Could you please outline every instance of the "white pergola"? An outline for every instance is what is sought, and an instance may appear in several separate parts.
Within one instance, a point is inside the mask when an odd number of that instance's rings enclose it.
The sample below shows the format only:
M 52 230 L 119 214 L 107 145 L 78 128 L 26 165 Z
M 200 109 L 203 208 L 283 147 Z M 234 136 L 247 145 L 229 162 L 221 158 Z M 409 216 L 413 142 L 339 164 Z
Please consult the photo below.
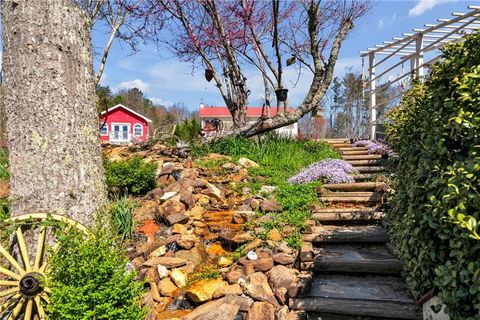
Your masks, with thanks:
M 441 57 L 441 53 L 438 49 L 448 43 L 463 41 L 463 37 L 480 29 L 480 6 L 468 6 L 469 12 L 465 13 L 454 12 L 451 19 L 438 19 L 438 24 L 425 24 L 426 28 L 418 29 L 413 29 L 414 33 L 403 33 L 403 37 L 395 37 L 390 41 L 384 41 L 384 43 L 360 52 L 362 59 L 362 76 L 364 80 L 364 88 L 368 88 L 368 92 L 370 112 L 370 133 L 371 139 L 376 139 L 377 115 L 377 108 L 382 104 L 376 105 L 376 90 L 381 78 L 388 80 L 380 85 L 384 88 L 408 78 L 411 80 L 424 78 L 424 68 L 438 61 Z M 365 81 L 364 60 L 368 56 L 368 78 Z M 405 72 L 403 63 L 410 63 L 409 72 Z

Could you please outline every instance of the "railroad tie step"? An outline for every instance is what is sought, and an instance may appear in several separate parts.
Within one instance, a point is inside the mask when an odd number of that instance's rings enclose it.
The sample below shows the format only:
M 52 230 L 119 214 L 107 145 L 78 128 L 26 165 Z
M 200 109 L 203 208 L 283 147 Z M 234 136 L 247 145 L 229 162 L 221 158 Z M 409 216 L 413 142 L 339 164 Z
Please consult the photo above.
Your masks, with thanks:
M 360 167 L 355 167 L 355 170 L 359 172 L 360 173 L 376 173 L 385 171 L 385 167 L 381 166 L 362 166 Z
M 394 255 L 390 250 L 383 245 L 377 244 L 364 244 L 360 245 L 350 244 L 332 244 L 319 247 L 314 247 L 313 260 L 308 262 L 301 262 L 301 270 L 321 272 L 327 272 L 363 274 L 385 274 L 400 275 L 402 268 L 402 264 Z
M 347 160 L 348 163 L 355 167 L 362 166 L 373 166 L 378 165 L 380 160 L 374 159 L 368 159 L 366 160 Z
M 368 152 L 368 150 L 343 150 L 345 151 L 341 151 L 342 156 L 359 155 L 369 155 Z
M 334 320 L 353 319 L 359 319 L 366 320 L 370 317 L 378 317 L 384 319 L 422 319 L 421 309 L 415 302 L 400 277 L 371 275 L 364 276 L 346 275 L 328 275 L 322 274 L 315 276 L 312 284 L 304 297 L 300 299 L 291 299 L 289 305 L 292 309 L 297 310 L 307 311 L 310 319 Z M 315 314 L 327 314 L 323 317 L 315 317 Z
M 323 225 L 321 226 L 313 227 L 312 233 L 304 235 L 304 241 L 315 243 L 386 243 L 389 239 L 385 229 L 380 225 L 374 225 L 356 226 L 358 225 L 348 226 Z
M 342 191 L 338 192 L 328 192 L 320 191 L 320 199 L 325 202 L 334 202 L 357 203 L 376 203 L 382 201 L 382 194 L 377 192 L 346 192 Z
M 354 154 L 353 155 L 349 155 L 345 154 L 347 155 L 343 155 L 340 157 L 344 160 L 377 160 L 382 159 L 382 155 L 378 154 L 362 154 L 358 155 Z
M 334 191 L 351 191 L 349 192 L 358 191 L 386 191 L 387 189 L 387 184 L 383 182 L 356 182 L 354 183 L 329 184 L 324 185 L 323 188 L 326 189 Z

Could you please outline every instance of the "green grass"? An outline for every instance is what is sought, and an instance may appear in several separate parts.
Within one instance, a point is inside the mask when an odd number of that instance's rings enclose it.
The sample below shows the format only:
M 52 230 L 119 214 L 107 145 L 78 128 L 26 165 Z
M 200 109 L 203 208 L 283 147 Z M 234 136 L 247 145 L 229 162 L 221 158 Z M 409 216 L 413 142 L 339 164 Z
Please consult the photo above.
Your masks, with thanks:
M 6 148 L 0 148 L 0 180 L 7 180 L 9 179 L 8 162 L 8 152 Z
M 303 185 L 291 185 L 287 183 L 288 178 L 295 174 L 301 169 L 313 163 L 328 158 L 339 158 L 338 154 L 325 143 L 313 141 L 299 141 L 282 138 L 271 134 L 259 138 L 248 139 L 240 137 L 228 138 L 212 144 L 203 145 L 194 147 L 193 155 L 199 157 L 211 153 L 217 153 L 232 156 L 234 162 L 243 156 L 258 163 L 261 167 L 249 169 L 249 173 L 254 178 L 248 184 L 240 183 L 236 185 L 237 191 L 241 191 L 244 187 L 248 187 L 252 193 L 258 193 L 262 185 L 269 185 L 276 186 L 275 197 L 285 210 L 281 213 L 271 214 L 272 220 L 261 224 L 265 231 L 257 237 L 266 239 L 268 232 L 275 227 L 281 231 L 287 224 L 293 227 L 292 233 L 285 239 L 289 245 L 295 248 L 299 248 L 301 244 L 301 235 L 305 222 L 310 216 L 309 205 L 318 202 L 318 197 L 315 190 L 322 183 L 314 182 Z
M 126 196 L 119 197 L 117 196 L 114 200 L 110 202 L 109 209 L 109 213 L 113 229 L 124 238 L 130 238 L 133 233 L 134 225 L 132 213 L 132 210 L 137 204 Z

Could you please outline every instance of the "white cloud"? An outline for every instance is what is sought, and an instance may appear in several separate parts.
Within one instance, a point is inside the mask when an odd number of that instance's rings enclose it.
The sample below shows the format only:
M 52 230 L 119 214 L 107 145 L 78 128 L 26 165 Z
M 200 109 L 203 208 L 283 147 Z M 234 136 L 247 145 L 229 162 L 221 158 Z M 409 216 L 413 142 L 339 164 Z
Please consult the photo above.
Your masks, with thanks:
M 118 92 L 119 90 L 126 89 L 136 88 L 140 90 L 145 93 L 149 91 L 150 87 L 151 86 L 147 83 L 139 79 L 135 79 L 135 80 L 121 82 L 120 84 L 115 87 L 115 92 Z
M 413 8 L 409 10 L 409 17 L 422 15 L 422 14 L 440 4 L 442 4 L 448 2 L 455 1 L 453 0 L 419 0 L 417 4 Z
M 151 100 L 154 105 L 159 105 L 169 107 L 173 105 L 174 103 L 173 101 L 169 100 L 163 100 L 162 98 L 152 97 L 148 99 Z
M 384 24 L 384 19 L 380 19 L 378 22 L 378 29 L 382 29 L 384 27 L 385 23 Z

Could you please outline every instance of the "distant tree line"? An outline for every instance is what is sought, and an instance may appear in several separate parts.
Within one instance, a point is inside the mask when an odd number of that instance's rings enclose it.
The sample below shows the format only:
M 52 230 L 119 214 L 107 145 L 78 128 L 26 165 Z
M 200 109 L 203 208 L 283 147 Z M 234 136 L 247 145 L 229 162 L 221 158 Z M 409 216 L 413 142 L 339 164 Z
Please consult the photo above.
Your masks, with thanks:
M 170 106 L 166 106 L 153 103 L 150 99 L 146 98 L 143 92 L 137 88 L 125 89 L 121 90 L 114 94 L 112 92 L 109 86 L 105 86 L 97 85 L 96 89 L 97 101 L 97 109 L 99 113 L 105 111 L 106 106 L 109 108 L 119 104 L 121 104 L 139 113 L 152 120 L 154 129 L 166 125 L 177 124 L 185 120 L 198 117 L 198 111 L 190 111 L 183 102 L 178 102 Z

